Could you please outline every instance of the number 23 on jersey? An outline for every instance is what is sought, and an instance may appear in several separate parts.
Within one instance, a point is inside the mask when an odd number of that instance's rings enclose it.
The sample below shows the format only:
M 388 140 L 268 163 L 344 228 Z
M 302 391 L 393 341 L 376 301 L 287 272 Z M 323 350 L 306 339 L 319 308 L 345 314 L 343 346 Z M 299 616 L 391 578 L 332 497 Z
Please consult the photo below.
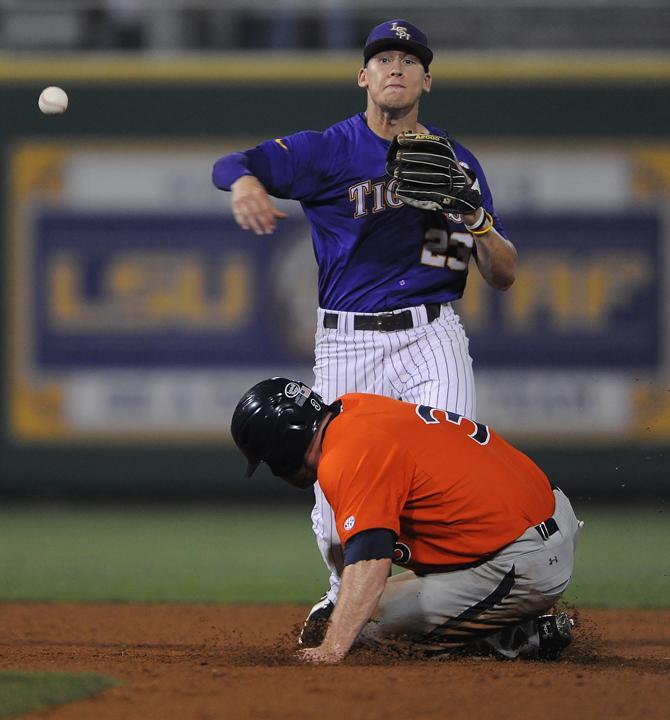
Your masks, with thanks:
M 473 242 L 472 236 L 466 232 L 449 231 L 443 228 L 432 227 L 426 232 L 421 254 L 421 264 L 439 268 L 447 268 L 453 271 L 463 271 L 467 270 L 470 256 L 472 252 Z

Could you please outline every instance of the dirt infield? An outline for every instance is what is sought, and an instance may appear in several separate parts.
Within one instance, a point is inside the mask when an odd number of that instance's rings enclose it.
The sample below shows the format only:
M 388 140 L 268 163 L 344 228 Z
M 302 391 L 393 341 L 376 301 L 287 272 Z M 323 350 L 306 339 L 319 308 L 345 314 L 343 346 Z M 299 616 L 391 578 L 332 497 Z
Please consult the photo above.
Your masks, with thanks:
M 292 632 L 304 615 L 306 608 L 281 606 L 58 604 L 1 604 L 0 667 L 5 669 L 97 672 L 120 679 L 124 684 L 97 697 L 28 716 L 52 720 L 198 720 L 241 719 L 388 720 L 534 718 L 563 720 L 579 718 L 667 718 L 670 705 L 670 611 L 582 611 L 575 641 L 558 663 L 464 659 L 434 662 L 371 660 L 369 656 L 353 655 L 340 667 L 306 667 L 295 664 Z

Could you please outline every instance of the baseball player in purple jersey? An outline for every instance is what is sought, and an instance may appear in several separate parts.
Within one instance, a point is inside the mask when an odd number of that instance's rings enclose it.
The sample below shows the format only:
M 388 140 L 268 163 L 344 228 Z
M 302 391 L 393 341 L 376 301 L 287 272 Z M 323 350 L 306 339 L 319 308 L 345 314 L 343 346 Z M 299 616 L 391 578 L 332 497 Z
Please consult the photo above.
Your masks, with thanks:
M 213 182 L 219 189 L 232 191 L 232 208 L 237 224 L 260 235 L 271 233 L 284 215 L 275 207 L 270 196 L 299 200 L 311 225 L 314 250 L 318 265 L 319 305 L 317 316 L 314 389 L 328 402 L 347 392 L 371 392 L 448 410 L 473 418 L 476 414 L 474 379 L 466 334 L 450 303 L 463 295 L 471 256 L 487 284 L 504 291 L 514 282 L 516 252 L 494 210 L 491 192 L 480 164 L 473 154 L 439 127 L 418 120 L 420 98 L 433 85 L 429 67 L 433 55 L 424 32 L 403 19 L 382 22 L 370 32 L 364 50 L 364 66 L 358 72 L 358 85 L 367 92 L 367 109 L 322 131 L 305 131 L 261 143 L 255 148 L 221 157 L 214 165 Z M 459 170 L 466 173 L 478 200 L 472 204 L 416 201 L 417 193 L 404 192 L 402 169 L 391 178 L 387 164 L 394 139 L 407 132 L 447 145 Z M 329 593 L 311 611 L 307 622 L 329 615 L 337 596 L 343 557 L 332 513 L 317 483 L 312 521 L 319 548 L 331 572 Z

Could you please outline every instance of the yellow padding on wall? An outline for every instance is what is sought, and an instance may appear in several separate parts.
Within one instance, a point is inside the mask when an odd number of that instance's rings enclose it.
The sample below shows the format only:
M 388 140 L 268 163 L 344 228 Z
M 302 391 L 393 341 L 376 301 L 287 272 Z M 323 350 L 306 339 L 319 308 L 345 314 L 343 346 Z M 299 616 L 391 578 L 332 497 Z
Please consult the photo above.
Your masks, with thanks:
M 147 59 L 125 56 L 74 55 L 53 57 L 43 56 L 18 59 L 0 55 L 0 82 L 21 82 L 51 79 L 57 82 L 103 80 L 131 83 L 149 81 L 166 83 L 188 81 L 262 84 L 270 81 L 291 84 L 334 82 L 353 83 L 362 60 L 358 53 L 312 53 L 308 54 L 268 52 L 264 54 L 248 54 L 215 55 L 166 59 Z M 670 54 L 642 55 L 600 55 L 517 53 L 478 54 L 442 53 L 438 50 L 430 71 L 436 78 L 473 83 L 587 83 L 640 81 L 645 82 L 670 82 Z

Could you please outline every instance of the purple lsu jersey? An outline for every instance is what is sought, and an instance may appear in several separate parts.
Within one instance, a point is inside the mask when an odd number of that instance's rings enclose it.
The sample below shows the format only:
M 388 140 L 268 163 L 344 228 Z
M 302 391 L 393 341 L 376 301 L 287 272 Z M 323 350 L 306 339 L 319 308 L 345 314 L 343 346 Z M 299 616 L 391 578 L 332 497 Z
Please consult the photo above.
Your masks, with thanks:
M 461 297 L 465 287 L 473 239 L 460 222 L 437 211 L 424 211 L 404 204 L 395 196 L 396 181 L 385 174 L 386 158 L 390 143 L 370 130 L 362 112 L 332 126 L 323 132 L 305 131 L 263 143 L 248 151 L 222 157 L 214 166 L 213 181 L 218 188 L 228 190 L 234 181 L 244 174 L 254 174 L 272 196 L 299 200 L 310 223 L 314 250 L 318 265 L 319 303 L 323 309 L 360 312 L 380 312 L 428 303 L 445 303 Z M 494 210 L 490 191 L 480 164 L 470 151 L 450 138 L 459 161 L 476 175 L 484 206 L 493 217 L 496 230 L 504 236 L 504 229 Z M 438 128 L 427 126 L 433 134 L 446 135 Z

